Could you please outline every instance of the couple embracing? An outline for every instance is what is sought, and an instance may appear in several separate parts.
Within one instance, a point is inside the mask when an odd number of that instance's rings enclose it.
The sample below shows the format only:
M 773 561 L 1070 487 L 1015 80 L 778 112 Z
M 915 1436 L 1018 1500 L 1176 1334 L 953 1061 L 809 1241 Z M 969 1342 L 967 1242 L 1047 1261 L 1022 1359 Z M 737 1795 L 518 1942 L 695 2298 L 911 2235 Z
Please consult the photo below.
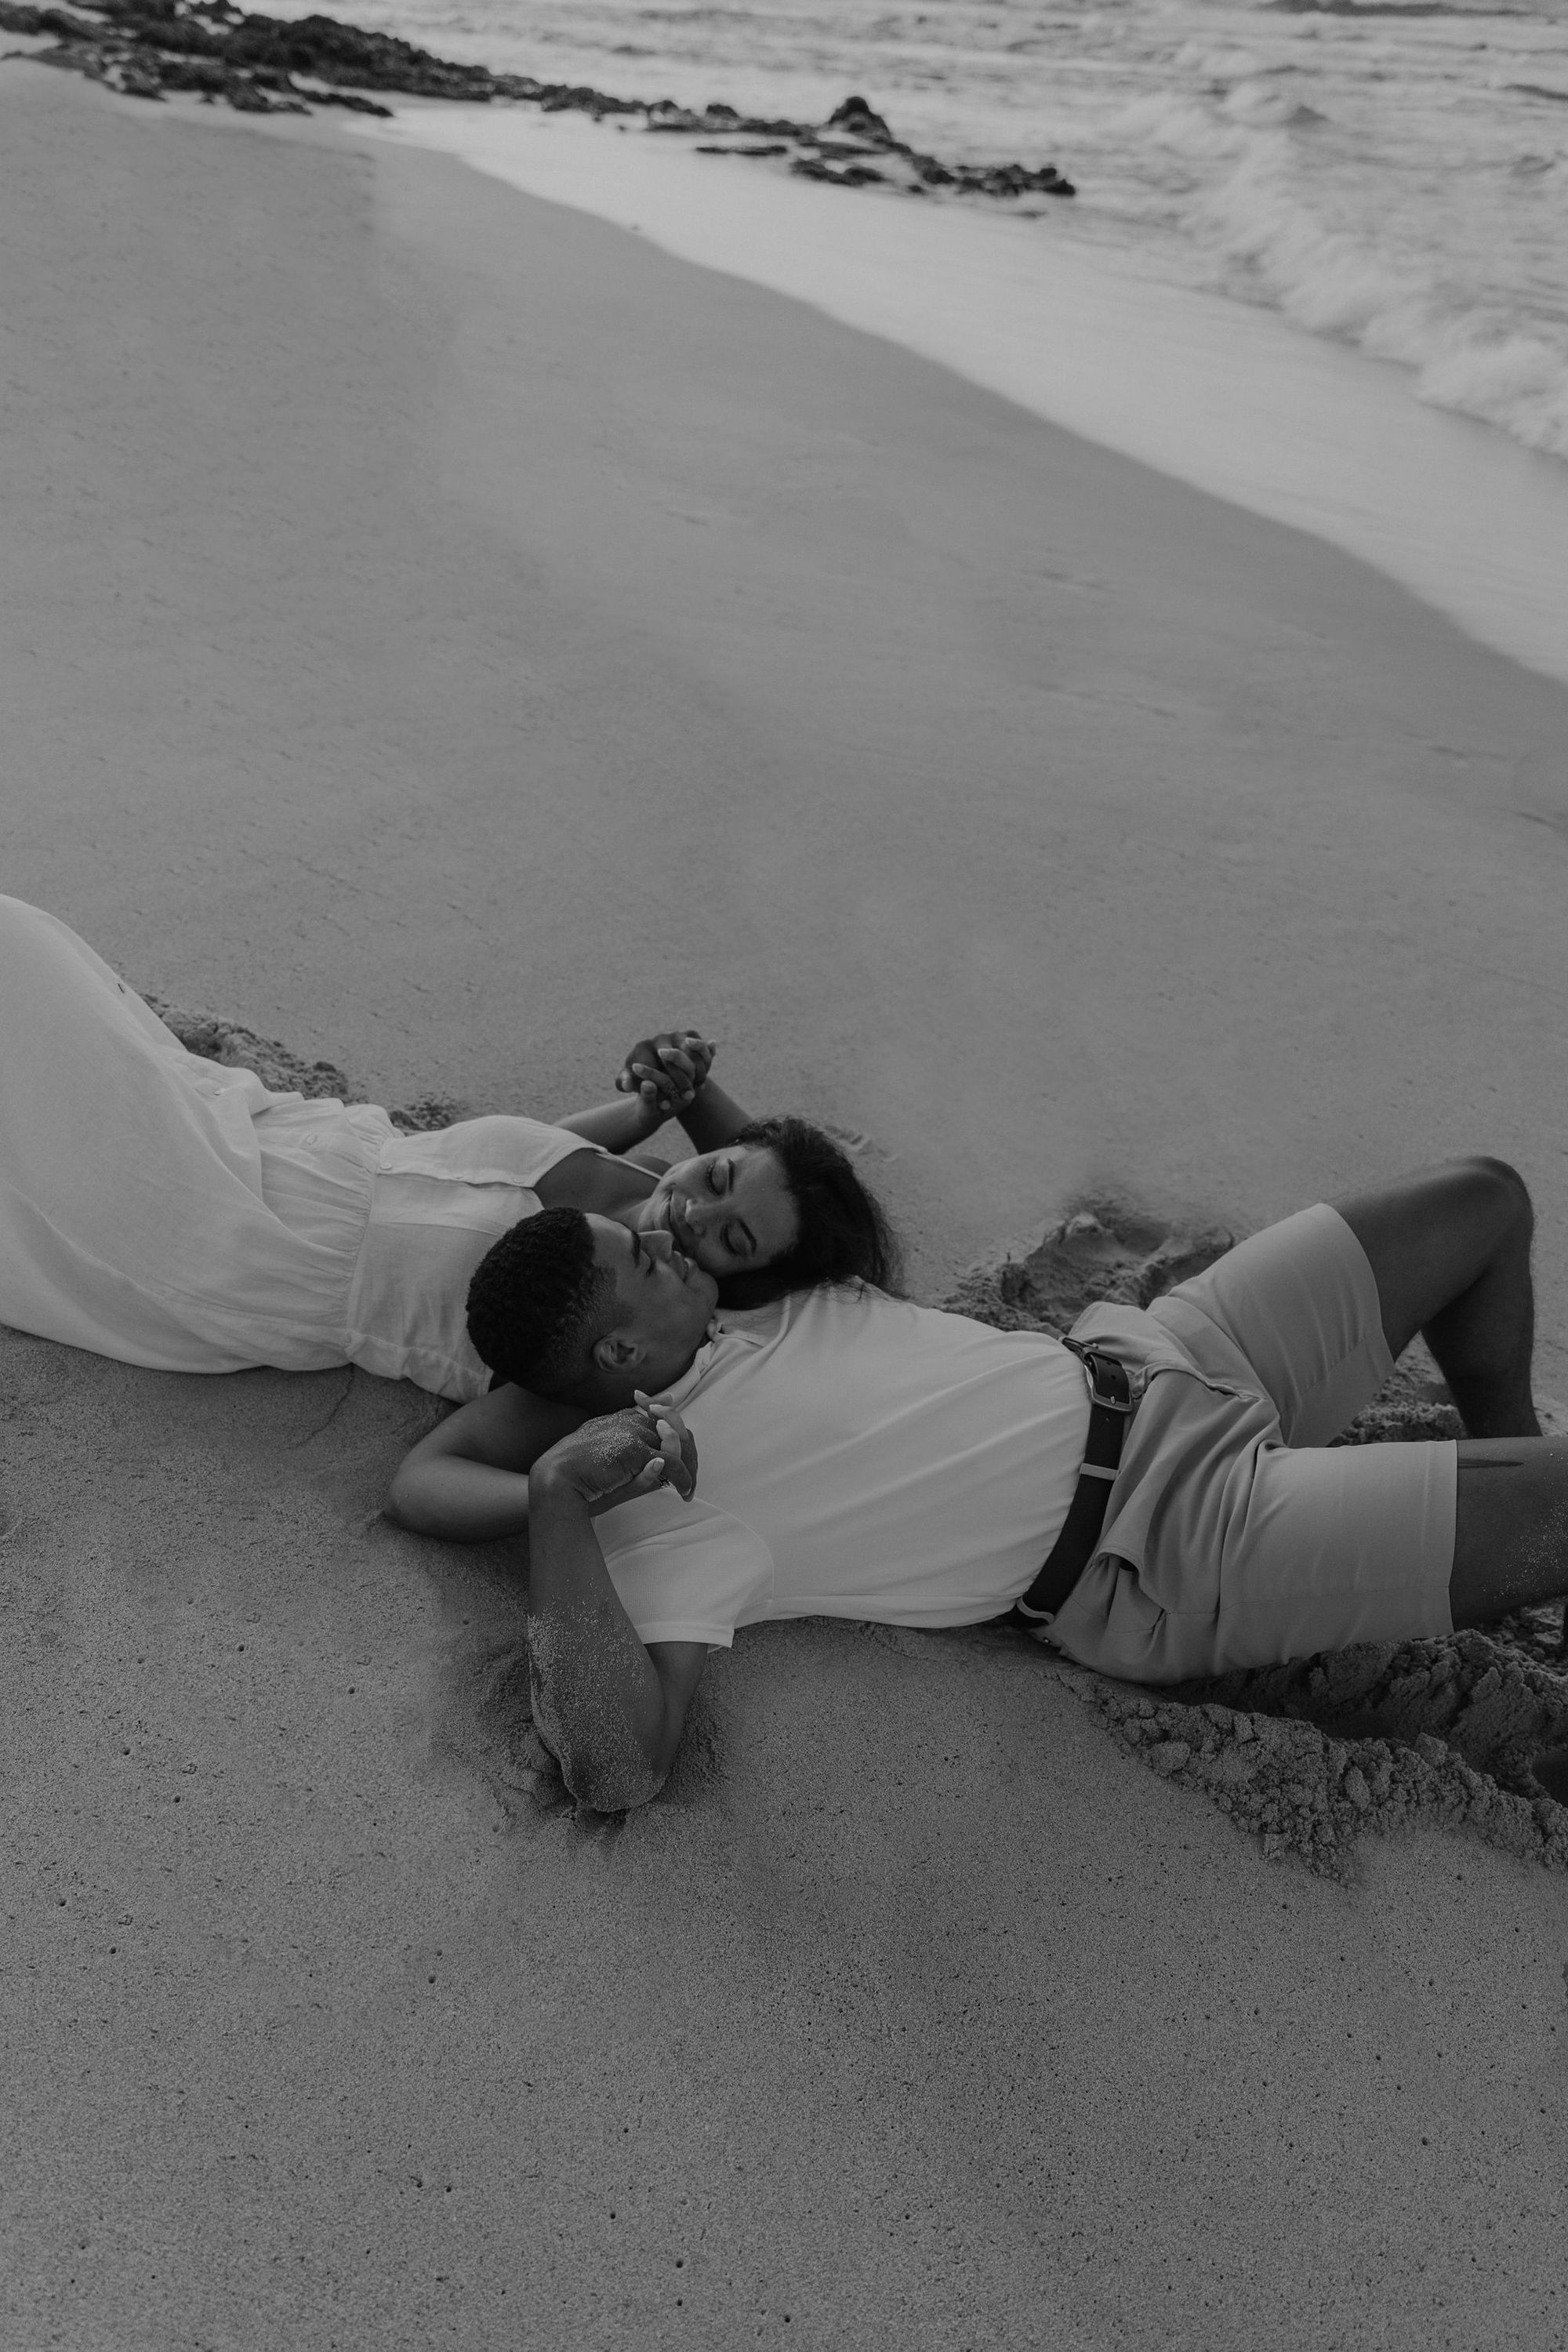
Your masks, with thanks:
M 1445 1633 L 1568 1589 L 1568 1445 L 1541 1437 L 1531 1401 L 1531 1201 L 1511 1168 L 1478 1156 L 1307 1209 L 1245 1242 L 1150 1307 L 1092 1307 L 1064 1340 L 988 1327 L 896 1296 L 896 1255 L 881 1213 L 837 1145 L 800 1120 L 750 1122 L 712 1081 L 706 1041 L 673 1032 L 633 1050 L 616 1100 L 550 1125 L 500 1116 L 406 1137 L 381 1108 L 268 1093 L 253 1073 L 199 1061 L 67 927 L 16 900 L 0 901 L 0 1320 L 131 1361 L 190 1371 L 343 1364 L 414 1381 L 458 1404 L 399 1466 L 390 1507 L 413 1529 L 458 1540 L 529 1533 L 531 1654 L 536 1719 L 575 1796 L 604 1811 L 645 1802 L 665 1780 L 707 1654 L 753 1622 L 820 1613 L 939 1628 L 1013 1615 L 1082 1664 L 1143 1683 L 1176 1682 L 1368 1641 Z M 1469 1435 L 1453 1443 L 1331 1446 L 1419 1331 L 1433 1349 Z M 673 1108 L 697 1149 L 672 1168 L 647 1165 L 640 1148 Z

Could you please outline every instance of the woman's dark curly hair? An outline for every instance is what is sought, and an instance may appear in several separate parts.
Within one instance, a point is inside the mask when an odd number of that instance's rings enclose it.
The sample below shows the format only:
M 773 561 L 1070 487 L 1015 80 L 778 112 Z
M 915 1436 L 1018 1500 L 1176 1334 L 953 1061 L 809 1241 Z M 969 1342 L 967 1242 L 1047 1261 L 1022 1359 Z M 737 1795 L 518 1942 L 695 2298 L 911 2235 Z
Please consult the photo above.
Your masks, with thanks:
M 864 1185 L 843 1149 L 823 1131 L 798 1117 L 779 1116 L 752 1121 L 732 1139 L 734 1144 L 770 1150 L 778 1161 L 796 1213 L 798 1230 L 794 1244 L 766 1266 L 725 1276 L 720 1283 L 720 1303 L 734 1310 L 755 1307 L 816 1286 L 861 1280 L 895 1294 L 901 1284 L 901 1255 L 897 1238 L 879 1203 Z

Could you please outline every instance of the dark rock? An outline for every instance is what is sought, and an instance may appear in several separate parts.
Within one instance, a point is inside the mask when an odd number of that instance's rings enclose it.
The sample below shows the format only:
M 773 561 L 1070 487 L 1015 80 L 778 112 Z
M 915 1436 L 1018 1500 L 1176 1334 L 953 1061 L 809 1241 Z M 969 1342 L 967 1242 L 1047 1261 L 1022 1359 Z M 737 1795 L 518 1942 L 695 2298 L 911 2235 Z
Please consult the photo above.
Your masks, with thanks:
M 232 69 L 215 58 L 182 57 L 162 59 L 159 68 L 163 85 L 166 89 L 187 89 L 226 95 L 229 86 L 236 78 Z
M 579 110 L 599 119 L 607 114 L 621 114 L 647 111 L 639 102 L 621 100 L 599 91 L 589 86 L 544 85 L 540 88 L 534 100 L 543 111 Z M 700 120 L 694 116 L 679 125 L 672 123 L 667 127 L 701 128 Z
M 846 99 L 828 119 L 828 128 L 845 131 L 868 142 L 887 147 L 895 147 L 898 143 L 885 120 L 872 110 L 865 99 L 857 94 Z
M 393 119 L 394 110 L 379 103 L 362 93 L 350 90 L 328 89 L 311 89 L 300 94 L 313 106 L 331 106 L 382 119 Z
M 886 173 L 869 166 L 853 165 L 838 168 L 813 158 L 798 158 L 790 164 L 792 173 L 833 185 L 856 187 L 886 181 Z
M 308 113 L 309 110 L 304 101 L 271 98 L 255 80 L 236 75 L 226 93 L 228 104 L 237 110 L 262 113 L 283 111 Z
M 61 9 L 50 7 L 38 12 L 37 31 L 50 33 L 62 41 L 82 40 L 91 42 L 100 37 L 101 28 L 88 18 L 74 16 Z
M 584 84 L 552 83 L 447 60 L 388 33 L 351 26 L 318 13 L 288 21 L 238 9 L 231 0 L 92 0 L 81 11 L 0 0 L 0 29 L 31 37 L 51 34 L 60 47 L 38 53 L 38 61 L 71 68 L 145 98 L 184 89 L 249 112 L 303 111 L 325 104 L 384 117 L 391 110 L 362 93 L 377 90 L 473 102 L 532 104 L 544 112 L 579 111 L 594 119 L 640 116 L 649 133 L 709 141 L 697 150 L 767 160 L 795 152 L 790 168 L 803 176 L 837 186 L 896 185 L 915 195 L 939 189 L 1005 200 L 1034 193 L 1070 196 L 1073 186 L 1052 166 L 945 164 L 899 142 L 885 120 L 858 94 L 846 99 L 824 126 L 742 115 L 721 101 L 697 110 L 673 101 L 620 98 Z M 743 148 L 712 143 L 740 133 L 761 143 Z
M 109 0 L 103 12 L 121 36 L 139 44 L 175 54 L 221 56 L 224 46 L 222 39 L 195 19 L 159 16 L 155 8 L 137 0 L 137 5 L 115 5 L 115 0 Z
M 324 82 L 451 98 L 490 98 L 495 80 L 487 68 L 443 60 L 392 35 L 351 26 L 321 14 L 287 21 L 249 13 L 216 37 L 231 62 L 239 68 L 260 66 L 309 74 Z

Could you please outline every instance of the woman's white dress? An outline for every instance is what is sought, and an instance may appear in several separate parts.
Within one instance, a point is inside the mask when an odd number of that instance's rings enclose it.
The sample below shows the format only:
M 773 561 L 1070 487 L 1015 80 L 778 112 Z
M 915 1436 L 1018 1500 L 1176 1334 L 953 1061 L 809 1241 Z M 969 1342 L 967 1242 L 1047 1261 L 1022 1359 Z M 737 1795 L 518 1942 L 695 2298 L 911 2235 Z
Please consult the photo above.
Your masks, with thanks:
M 380 1108 L 270 1092 L 255 1074 L 193 1056 L 127 984 L 65 924 L 24 902 L 0 896 L 0 1321 L 126 1361 L 171 1370 L 220 1372 L 262 1365 L 305 1370 L 351 1364 L 462 1401 L 482 1393 L 490 1376 L 467 1339 L 464 1308 L 468 1279 L 495 1238 L 542 1206 L 532 1185 L 561 1159 L 591 1147 L 573 1133 L 522 1118 L 487 1117 L 429 1134 L 402 1134 Z

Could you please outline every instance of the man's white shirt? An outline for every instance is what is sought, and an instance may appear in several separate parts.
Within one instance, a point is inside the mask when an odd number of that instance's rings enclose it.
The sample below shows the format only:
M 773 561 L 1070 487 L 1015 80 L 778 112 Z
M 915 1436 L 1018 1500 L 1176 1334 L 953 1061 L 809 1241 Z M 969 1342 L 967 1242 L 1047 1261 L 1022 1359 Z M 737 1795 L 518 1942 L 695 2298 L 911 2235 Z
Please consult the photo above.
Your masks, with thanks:
M 615 1588 L 643 1642 L 695 1642 L 727 1647 L 738 1626 L 774 1618 L 826 1615 L 938 1628 L 1001 1615 L 1028 1586 L 1061 1528 L 1081 1465 L 1090 1406 L 1080 1361 L 1045 1334 L 1007 1331 L 857 1288 L 813 1290 L 746 1316 L 721 1316 L 690 1368 L 657 1400 L 679 1408 L 696 1441 L 700 1465 L 694 1499 L 658 1493 L 600 1516 L 595 1526 Z

